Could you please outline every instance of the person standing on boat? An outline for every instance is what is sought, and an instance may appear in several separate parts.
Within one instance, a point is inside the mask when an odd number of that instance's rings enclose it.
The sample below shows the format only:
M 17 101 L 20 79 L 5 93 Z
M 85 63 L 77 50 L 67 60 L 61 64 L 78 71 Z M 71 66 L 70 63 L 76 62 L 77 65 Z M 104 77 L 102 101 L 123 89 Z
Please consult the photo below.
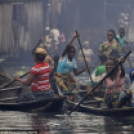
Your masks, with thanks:
M 76 52 L 76 48 L 75 47 L 71 45 L 73 41 L 74 41 L 77 36 L 80 36 L 77 34 L 75 34 L 72 38 L 67 45 L 67 46 L 63 52 L 61 58 L 59 60 L 58 64 L 57 73 L 55 77 L 56 81 L 58 85 L 62 90 L 64 92 L 66 92 L 64 93 L 71 91 L 69 92 L 75 91 L 80 89 L 80 85 L 76 82 L 74 78 L 72 77 L 71 72 L 73 72 L 75 76 L 79 75 L 85 71 L 89 70 L 88 69 L 88 67 L 86 67 L 80 71 L 77 70 L 76 60 L 74 58 Z
M 49 81 L 49 75 L 51 70 L 49 64 L 45 62 L 44 61 L 45 58 L 47 54 L 46 50 L 42 48 L 38 48 L 35 50 L 34 59 L 36 63 L 37 64 L 33 67 L 32 68 L 30 73 L 27 79 L 25 80 L 23 80 L 17 77 L 14 78 L 15 81 L 19 81 L 20 82 L 24 85 L 28 85 L 27 86 L 31 85 L 31 87 L 32 93 L 26 93 L 20 96 L 19 97 L 17 101 L 18 102 L 24 102 L 36 100 L 41 99 L 43 99 L 50 96 L 53 96 L 53 90 L 51 88 Z
M 99 57 L 103 54 L 104 54 L 108 57 L 106 58 L 112 57 L 119 58 L 121 55 L 121 50 L 120 46 L 115 39 L 115 35 L 113 31 L 114 30 L 108 30 L 107 33 L 107 38 L 108 40 L 104 42 L 102 42 L 104 43 L 100 45 L 98 52 L 98 57 Z
M 131 92 L 128 88 L 126 91 L 125 87 L 125 83 L 124 80 L 125 72 L 124 68 L 122 64 L 123 62 L 124 64 L 125 60 L 124 58 L 121 58 L 120 63 L 121 61 L 120 68 L 120 69 L 118 68 L 114 70 L 108 78 L 104 81 L 106 89 L 105 90 L 105 101 L 106 103 L 109 108 L 118 108 L 122 107 L 128 100 L 130 103 L 131 97 Z M 108 58 L 106 65 L 106 70 L 108 74 L 117 64 L 118 62 L 119 61 L 115 58 Z M 106 74 L 101 77 L 103 78 Z
M 127 40 L 126 41 L 125 32 L 125 28 L 121 27 L 120 27 L 119 31 L 119 35 L 116 36 L 117 40 L 118 38 L 118 43 L 119 43 L 122 50 L 122 52 L 125 48 L 125 45 L 127 45 L 127 48 L 130 48 L 130 46 Z

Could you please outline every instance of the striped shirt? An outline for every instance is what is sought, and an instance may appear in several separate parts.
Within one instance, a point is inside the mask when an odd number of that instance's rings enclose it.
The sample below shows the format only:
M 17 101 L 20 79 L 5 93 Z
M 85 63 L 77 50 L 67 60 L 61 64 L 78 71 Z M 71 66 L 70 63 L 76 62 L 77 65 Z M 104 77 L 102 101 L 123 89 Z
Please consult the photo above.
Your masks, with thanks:
M 35 75 L 36 75 L 36 77 L 32 83 L 31 85 L 31 89 L 34 91 L 42 91 L 47 90 L 51 88 L 50 85 L 49 81 L 50 67 L 48 63 L 42 62 L 43 63 L 39 63 L 34 66 L 31 70 L 31 73 Z

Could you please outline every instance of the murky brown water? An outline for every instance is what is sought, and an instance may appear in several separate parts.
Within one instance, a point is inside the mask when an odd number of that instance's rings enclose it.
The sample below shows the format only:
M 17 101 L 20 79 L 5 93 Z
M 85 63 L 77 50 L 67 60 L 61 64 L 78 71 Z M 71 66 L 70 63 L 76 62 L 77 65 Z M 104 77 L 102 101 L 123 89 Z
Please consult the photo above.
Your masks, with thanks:
M 97 116 L 83 113 L 75 112 L 70 116 L 66 116 L 66 114 L 51 113 L 29 113 L 6 111 L 0 111 L 0 131 L 3 133 L 33 133 L 52 134 L 89 134 L 87 133 L 94 134 L 134 134 L 134 117 L 129 117 L 121 118 Z
M 93 115 L 82 113 L 77 112 L 73 112 L 71 116 L 66 116 L 66 114 L 52 113 L 26 113 L 20 112 L 4 111 L 0 111 L 0 134 L 38 134 L 36 133 L 43 134 L 134 134 L 134 117 L 106 117 Z M 19 70 L 28 71 L 30 70 L 30 67 L 26 68 L 17 68 L 13 67 L 11 68 L 4 68 L 5 72 L 6 72 L 12 76 Z M 80 76 L 80 80 L 87 80 L 87 78 L 81 77 Z

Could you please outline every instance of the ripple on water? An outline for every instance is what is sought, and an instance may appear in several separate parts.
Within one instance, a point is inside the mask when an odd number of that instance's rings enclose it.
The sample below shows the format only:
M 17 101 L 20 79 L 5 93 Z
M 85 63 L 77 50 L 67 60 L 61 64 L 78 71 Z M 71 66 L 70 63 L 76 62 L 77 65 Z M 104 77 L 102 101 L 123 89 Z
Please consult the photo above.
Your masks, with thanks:
M 6 111 L 0 111 L 0 128 L 1 132 L 0 134 L 5 132 L 10 133 L 14 133 L 14 130 L 19 130 L 15 132 L 18 133 L 31 133 L 38 132 L 35 130 L 40 130 L 40 134 L 85 134 L 89 133 L 94 134 L 101 134 L 99 133 L 106 134 L 117 134 L 115 133 L 122 134 L 133 134 L 134 130 L 134 117 L 123 117 L 125 118 L 109 117 L 97 116 L 78 112 L 74 112 L 69 116 L 65 114 L 47 113 L 30 113 Z M 11 130 L 9 131 L 1 131 L 3 130 Z

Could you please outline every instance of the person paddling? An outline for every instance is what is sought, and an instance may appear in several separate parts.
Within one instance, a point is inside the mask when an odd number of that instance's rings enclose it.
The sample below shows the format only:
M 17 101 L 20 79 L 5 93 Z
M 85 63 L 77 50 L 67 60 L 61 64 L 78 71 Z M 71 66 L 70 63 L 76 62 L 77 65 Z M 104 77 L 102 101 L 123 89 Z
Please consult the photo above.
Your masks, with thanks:
M 20 82 L 24 85 L 28 85 L 27 86 L 31 85 L 31 88 L 32 92 L 30 93 L 26 93 L 20 96 L 19 97 L 17 101 L 18 102 L 23 102 L 32 101 L 40 99 L 43 99 L 50 96 L 53 96 L 53 90 L 51 88 L 49 81 L 49 75 L 51 70 L 49 64 L 45 62 L 44 61 L 45 58 L 47 54 L 46 50 L 42 48 L 37 48 L 35 51 L 34 58 L 36 65 L 33 67 L 32 68 L 29 75 L 26 80 L 23 80 L 17 77 L 14 78 L 15 81 L 19 81 Z
M 61 58 L 59 60 L 58 64 L 57 73 L 55 77 L 57 83 L 61 89 L 62 89 L 63 93 L 71 92 L 80 90 L 80 85 L 76 82 L 74 78 L 72 77 L 71 72 L 73 72 L 75 76 L 79 75 L 85 71 L 89 70 L 88 69 L 88 67 L 86 67 L 80 71 L 77 70 L 76 60 L 74 58 L 76 52 L 76 48 L 70 44 L 72 44 L 72 43 L 78 35 L 80 34 L 76 33 L 69 42 L 66 47 L 62 54 Z
M 125 72 L 124 68 L 122 64 L 123 63 L 125 62 L 125 59 L 123 58 L 120 59 L 121 64 L 120 65 L 120 69 L 118 68 L 104 81 L 106 89 L 105 90 L 105 101 L 108 107 L 111 108 L 118 108 L 122 107 L 128 100 L 130 103 L 131 97 L 131 92 L 128 88 L 126 91 L 125 87 L 125 83 L 124 80 Z M 108 59 L 106 65 L 106 70 L 108 74 L 112 69 L 113 68 L 117 65 L 118 61 L 116 58 L 111 58 L 113 57 L 109 58 Z M 106 74 L 102 76 L 102 78 L 105 77 Z

